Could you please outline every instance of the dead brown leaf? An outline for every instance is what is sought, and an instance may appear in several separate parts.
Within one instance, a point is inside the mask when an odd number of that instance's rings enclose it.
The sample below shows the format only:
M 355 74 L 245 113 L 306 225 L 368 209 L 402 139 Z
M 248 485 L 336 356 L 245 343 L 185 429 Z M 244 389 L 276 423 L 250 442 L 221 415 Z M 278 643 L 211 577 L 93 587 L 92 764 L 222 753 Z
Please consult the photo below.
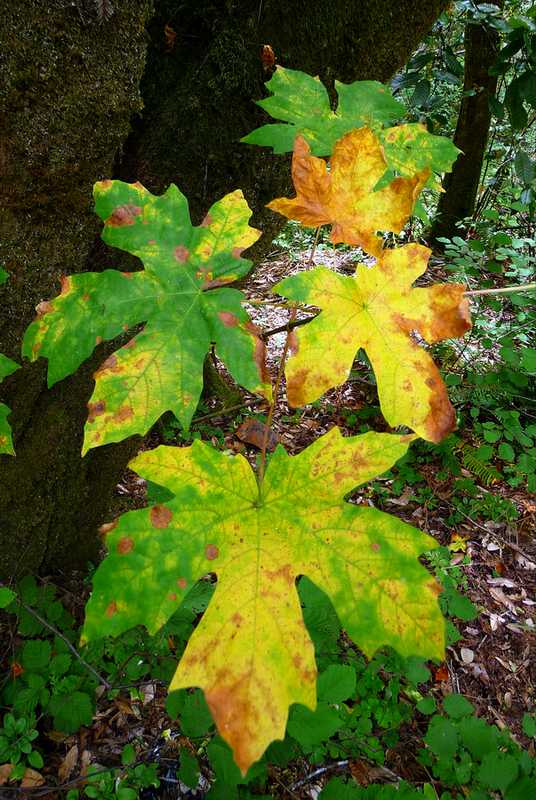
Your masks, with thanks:
M 70 777 L 77 763 L 79 752 L 76 744 L 71 747 L 60 765 L 58 772 L 58 776 L 61 783 L 65 782 Z

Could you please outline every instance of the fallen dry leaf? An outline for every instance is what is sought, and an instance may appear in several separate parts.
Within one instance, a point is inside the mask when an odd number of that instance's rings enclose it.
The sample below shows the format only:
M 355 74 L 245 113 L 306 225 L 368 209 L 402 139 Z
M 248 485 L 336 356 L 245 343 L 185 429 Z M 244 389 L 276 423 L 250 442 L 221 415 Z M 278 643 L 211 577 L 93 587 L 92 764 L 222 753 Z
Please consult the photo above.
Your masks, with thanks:
M 10 763 L 6 763 L 1 765 L 0 766 L 0 786 L 4 785 L 8 780 L 14 765 Z
M 63 784 L 71 775 L 73 770 L 77 763 L 79 752 L 76 744 L 71 747 L 60 765 L 58 772 L 58 778 Z
M 45 780 L 43 776 L 37 771 L 27 767 L 21 782 L 21 787 L 30 788 L 39 786 L 44 784 Z
M 243 422 L 236 431 L 236 435 L 240 440 L 256 447 L 262 450 L 265 439 L 267 436 L 267 451 L 273 451 L 279 442 L 278 436 L 263 423 L 256 419 L 251 418 Z
M 471 664 L 474 660 L 474 652 L 471 648 L 462 647 L 460 651 L 461 658 L 464 664 Z

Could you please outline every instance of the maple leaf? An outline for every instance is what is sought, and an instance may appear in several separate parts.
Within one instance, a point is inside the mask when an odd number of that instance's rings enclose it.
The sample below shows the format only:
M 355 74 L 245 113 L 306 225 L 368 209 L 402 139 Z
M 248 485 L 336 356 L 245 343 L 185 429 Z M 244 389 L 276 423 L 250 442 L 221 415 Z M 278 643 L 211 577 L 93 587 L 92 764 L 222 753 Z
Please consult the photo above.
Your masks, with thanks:
M 314 155 L 323 156 L 330 155 L 336 141 L 350 130 L 366 125 L 371 128 L 395 121 L 405 115 L 405 107 L 393 98 L 387 86 L 375 81 L 358 81 L 348 85 L 335 81 L 335 86 L 338 96 L 337 112 L 332 111 L 328 94 L 320 79 L 299 71 L 277 66 L 276 71 L 266 85 L 272 96 L 255 102 L 273 117 L 284 121 L 284 123 L 265 125 L 242 138 L 241 142 L 272 147 L 275 154 L 292 151 L 296 135 L 306 138 Z
M 332 111 L 327 91 L 319 79 L 302 72 L 279 67 L 266 85 L 272 96 L 256 102 L 270 115 L 286 122 L 264 125 L 240 140 L 246 143 L 272 147 L 274 153 L 292 152 L 297 134 L 306 139 L 314 156 L 331 156 L 336 141 L 353 129 L 366 126 L 374 130 L 383 147 L 389 173 L 398 172 L 402 175 L 412 175 L 419 170 L 428 169 L 440 173 L 450 171 L 460 151 L 447 137 L 432 135 L 422 123 L 411 123 L 387 128 L 383 127 L 405 116 L 405 107 L 393 98 L 388 87 L 375 81 L 357 81 L 348 85 L 335 81 L 338 103 L 336 111 Z M 431 186 L 437 189 L 441 185 L 435 177 Z
M 428 535 L 377 509 L 342 502 L 348 491 L 385 471 L 405 453 L 413 437 L 371 433 L 344 439 L 336 427 L 296 456 L 289 456 L 280 444 L 271 458 L 260 487 L 247 460 L 241 455 L 231 457 L 198 440 L 186 448 L 159 447 L 136 457 L 129 465 L 143 477 L 171 491 L 173 498 L 156 506 L 124 514 L 107 536 L 108 555 L 95 572 L 82 641 L 119 633 L 139 623 L 155 633 L 175 611 L 194 583 L 206 573 L 216 572 L 217 586 L 211 602 L 189 641 L 169 689 L 201 686 L 219 732 L 233 749 L 236 763 L 244 773 L 274 739 L 283 738 L 290 704 L 299 703 L 314 709 L 316 702 L 316 670 L 313 646 L 304 624 L 295 581 L 304 574 L 331 598 L 344 629 L 369 658 L 381 646 L 393 646 L 402 656 L 444 657 L 444 624 L 437 602 L 438 586 L 418 560 L 419 554 L 437 545 Z
M 105 181 L 95 184 L 96 211 L 105 222 L 102 237 L 106 243 L 136 255 L 144 262 L 144 271 L 123 273 L 115 270 L 74 275 L 63 279 L 61 295 L 37 307 L 39 316 L 26 331 L 22 352 L 33 360 L 42 355 L 48 358 L 48 381 L 50 386 L 76 370 L 100 341 L 112 339 L 142 322 L 145 328 L 105 361 L 95 375 L 96 385 L 90 401 L 83 452 L 95 446 L 124 439 L 135 433 L 144 434 L 164 411 L 171 410 L 187 430 L 202 391 L 203 362 L 211 343 L 237 382 L 253 392 L 269 395 L 271 390 L 264 372 L 264 347 L 257 330 L 242 307 L 243 293 L 223 286 L 247 274 L 252 264 L 239 255 L 256 241 L 261 233 L 247 225 L 251 213 L 241 191 L 232 192 L 214 204 L 200 226 L 192 227 L 186 198 L 172 183 L 163 196 L 154 196 L 139 183 L 129 184 L 119 181 Z
M 375 235 L 378 230 L 400 232 L 410 215 L 417 197 L 429 177 L 429 170 L 424 170 L 411 177 L 399 177 L 380 190 L 372 191 L 386 170 L 386 163 L 379 140 L 369 128 L 365 127 L 349 132 L 336 143 L 328 170 L 324 160 L 311 155 L 309 146 L 302 136 L 296 138 L 292 163 L 292 177 L 297 194 L 295 198 L 277 198 L 266 205 L 272 209 L 309 227 L 332 224 L 331 240 L 359 246 L 377 257 L 382 252 L 382 239 Z
M 11 411 L 9 407 L 3 403 L 0 403 L 0 454 L 5 454 L 14 455 L 13 443 L 12 442 L 11 428 L 7 419 Z M 9 375 L 19 368 L 18 364 L 6 356 L 0 353 L 0 382 Z M 7 280 L 8 273 L 0 267 L 0 285 Z
M 461 152 L 449 138 L 430 134 L 424 125 L 420 123 L 410 123 L 382 130 L 378 134 L 388 166 L 388 170 L 379 186 L 387 180 L 390 174 L 398 173 L 403 176 L 411 176 L 418 172 L 428 168 L 440 173 L 451 171 L 453 163 Z M 442 191 L 441 182 L 437 176 L 431 175 L 427 185 L 436 190 Z
M 410 244 L 384 252 L 382 257 L 374 266 L 358 265 L 354 277 L 343 276 L 323 267 L 285 278 L 273 290 L 290 299 L 319 307 L 322 311 L 316 318 L 293 335 L 292 354 L 286 366 L 287 393 L 290 406 L 301 406 L 314 401 L 330 388 L 340 385 L 347 379 L 359 347 L 364 349 L 375 373 L 382 412 L 390 426 L 406 425 L 426 440 L 437 442 L 455 428 L 455 415 L 439 372 L 428 352 L 411 337 L 415 331 L 428 343 L 463 335 L 471 326 L 468 300 L 464 297 L 465 287 L 460 284 L 438 284 L 424 288 L 412 288 L 412 284 L 426 269 L 431 250 L 417 244 Z

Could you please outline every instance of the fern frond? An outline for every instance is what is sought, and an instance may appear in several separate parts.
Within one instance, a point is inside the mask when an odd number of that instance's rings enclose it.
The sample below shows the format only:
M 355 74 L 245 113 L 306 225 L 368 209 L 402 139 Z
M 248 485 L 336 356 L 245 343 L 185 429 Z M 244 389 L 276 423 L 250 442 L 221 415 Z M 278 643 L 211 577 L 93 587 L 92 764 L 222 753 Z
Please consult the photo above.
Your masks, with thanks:
M 461 441 L 457 448 L 461 456 L 463 466 L 480 480 L 484 485 L 489 486 L 502 479 L 502 475 L 493 465 L 487 464 L 477 457 L 475 448 L 472 447 Z

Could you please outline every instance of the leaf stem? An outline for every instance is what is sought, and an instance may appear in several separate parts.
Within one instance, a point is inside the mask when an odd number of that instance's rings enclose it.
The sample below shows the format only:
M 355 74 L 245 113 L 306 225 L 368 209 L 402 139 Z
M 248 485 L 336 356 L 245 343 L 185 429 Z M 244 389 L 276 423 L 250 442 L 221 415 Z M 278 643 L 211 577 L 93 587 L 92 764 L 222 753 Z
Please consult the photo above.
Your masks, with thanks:
M 286 327 L 287 334 L 279 365 L 278 371 L 273 391 L 272 401 L 270 407 L 264 432 L 259 465 L 258 480 L 259 492 L 264 479 L 266 463 L 266 455 L 269 435 L 277 402 L 285 364 L 290 345 L 293 323 L 296 315 L 297 309 L 293 308 L 290 314 L 289 321 Z
M 484 289 L 465 291 L 465 296 L 495 295 L 520 293 L 525 292 L 536 291 L 536 282 L 524 284 L 517 286 L 513 286 L 495 289 Z

